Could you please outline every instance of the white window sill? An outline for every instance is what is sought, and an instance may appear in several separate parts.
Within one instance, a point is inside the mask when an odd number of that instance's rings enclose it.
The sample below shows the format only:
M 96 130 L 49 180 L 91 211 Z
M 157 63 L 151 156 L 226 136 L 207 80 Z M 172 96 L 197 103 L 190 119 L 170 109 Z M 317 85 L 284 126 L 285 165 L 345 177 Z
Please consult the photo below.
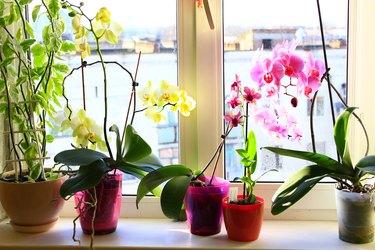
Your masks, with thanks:
M 95 236 L 94 248 L 97 250 L 102 249 L 307 249 L 328 249 L 332 250 L 359 249 L 363 250 L 368 249 L 375 249 L 375 242 L 367 244 L 355 245 L 344 242 L 338 239 L 337 226 L 337 221 L 297 221 L 265 220 L 263 226 L 260 237 L 257 241 L 246 243 L 237 242 L 228 240 L 224 226 L 221 233 L 216 235 L 207 237 L 191 235 L 187 227 L 186 222 L 175 222 L 165 219 L 153 219 L 125 218 L 120 220 L 116 232 L 103 236 Z M 49 232 L 38 234 L 23 234 L 14 232 L 7 220 L 0 223 L 0 249 L 65 249 L 86 247 L 89 245 L 90 237 L 82 234 L 79 224 L 77 227 L 77 238 L 81 240 L 81 245 L 72 241 L 72 218 L 61 218 L 58 222 Z

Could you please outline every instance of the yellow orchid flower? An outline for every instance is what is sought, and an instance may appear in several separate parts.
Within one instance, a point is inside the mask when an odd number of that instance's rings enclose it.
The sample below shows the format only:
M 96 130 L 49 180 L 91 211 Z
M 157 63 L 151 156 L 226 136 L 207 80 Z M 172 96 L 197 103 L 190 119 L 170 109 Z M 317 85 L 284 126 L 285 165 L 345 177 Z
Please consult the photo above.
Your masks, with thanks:
M 146 86 L 142 88 L 138 91 L 138 95 L 142 102 L 142 106 L 152 106 L 156 104 L 154 93 L 154 91 L 152 87 L 152 83 L 150 80 L 147 85 L 148 86 Z
M 196 107 L 196 103 L 195 101 L 192 97 L 188 96 L 186 90 L 181 90 L 179 93 L 179 99 L 176 105 L 172 106 L 171 109 L 172 111 L 179 110 L 182 115 L 187 117 L 190 116 L 190 112 Z
M 145 116 L 149 119 L 153 120 L 156 123 L 158 123 L 162 121 L 166 121 L 166 118 L 163 113 L 161 113 L 159 109 L 157 107 L 153 106 L 147 108 L 145 112 Z
M 159 89 L 155 91 L 155 95 L 156 103 L 158 107 L 161 107 L 169 103 L 171 104 L 175 104 L 177 103 L 179 99 L 179 94 L 178 96 L 179 90 L 179 88 L 168 83 L 167 81 L 163 80 L 160 85 L 160 87 Z
M 102 7 L 97 13 L 95 18 L 97 22 L 98 21 L 99 21 L 103 23 L 110 23 L 111 19 L 111 17 L 110 19 L 111 15 L 110 11 L 105 7 Z
M 81 53 L 81 57 L 84 58 L 91 55 L 91 49 L 88 43 L 86 38 L 85 37 L 81 37 L 83 38 L 77 39 L 75 40 L 75 44 L 77 52 Z
M 85 34 L 85 28 L 81 23 L 81 16 L 77 15 L 75 16 L 74 16 L 72 20 L 72 24 L 73 32 L 75 36 L 75 40 L 76 39 L 82 38 Z
M 116 22 L 112 21 L 110 17 L 112 15 L 111 14 L 107 8 L 103 7 L 98 12 L 95 19 L 92 23 L 94 32 L 97 37 L 98 37 L 102 40 L 104 39 L 108 42 L 113 44 L 117 44 L 119 35 L 121 34 L 123 29 L 121 25 Z
M 77 146 L 83 147 L 84 148 L 89 147 L 93 149 L 99 148 L 99 150 L 106 151 L 106 146 L 104 141 L 101 136 L 102 131 L 103 131 L 101 127 L 95 123 L 95 121 L 87 117 L 85 110 L 81 109 L 77 113 L 72 116 L 71 120 L 67 119 L 62 122 L 62 129 L 67 129 L 69 123 L 70 127 L 73 131 L 72 135 Z

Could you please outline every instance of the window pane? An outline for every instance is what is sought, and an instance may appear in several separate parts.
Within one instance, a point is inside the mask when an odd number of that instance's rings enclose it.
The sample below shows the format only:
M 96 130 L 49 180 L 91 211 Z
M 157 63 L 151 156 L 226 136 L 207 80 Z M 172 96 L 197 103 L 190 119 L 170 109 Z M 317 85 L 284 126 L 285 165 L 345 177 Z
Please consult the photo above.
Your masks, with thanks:
M 307 1 L 289 0 L 284 1 L 272 0 L 257 1 L 253 0 L 225 0 L 223 9 L 224 15 L 224 78 L 225 98 L 229 96 L 231 85 L 235 80 L 235 74 L 239 76 L 243 86 L 249 86 L 260 91 L 258 84 L 251 80 L 250 73 L 253 61 L 259 49 L 263 46 L 262 56 L 271 58 L 273 46 L 286 40 L 299 39 L 300 42 L 296 50 L 301 57 L 306 58 L 307 53 L 311 52 L 315 59 L 323 59 L 323 54 L 316 0 Z M 321 0 L 320 2 L 325 32 L 325 39 L 327 47 L 328 61 L 331 77 L 331 81 L 346 99 L 347 31 L 348 0 Z M 303 129 L 303 136 L 300 142 L 283 139 L 276 140 L 269 136 L 259 124 L 255 124 L 254 120 L 250 119 L 250 128 L 256 132 L 258 147 L 267 146 L 277 146 L 302 150 L 311 150 L 310 127 L 309 123 L 311 102 L 302 96 L 298 97 L 298 106 L 294 109 L 291 104 L 291 97 L 284 94 L 284 90 L 280 90 L 280 104 L 285 107 L 298 119 L 299 127 Z M 314 128 L 317 151 L 337 158 L 333 140 L 333 135 L 327 83 L 324 82 L 318 93 L 314 110 Z M 310 164 L 306 161 L 296 160 L 286 157 L 281 157 L 265 150 L 258 151 L 257 175 L 270 168 L 278 168 L 279 172 L 272 172 L 262 177 L 261 181 L 283 181 L 300 167 Z M 243 168 L 240 164 L 240 160 L 234 149 L 242 148 L 243 143 L 242 128 L 238 127 L 231 132 L 226 143 L 225 154 L 226 178 L 230 180 L 243 175 Z M 267 93 L 262 92 L 262 99 L 257 102 L 257 106 L 261 108 L 271 107 L 271 101 L 264 97 Z M 335 115 L 342 110 L 343 106 L 333 93 Z M 229 105 L 225 103 L 225 110 L 228 111 Z
M 116 61 L 124 66 L 135 76 L 136 69 L 139 52 L 142 52 L 136 81 L 140 84 L 138 89 L 147 86 L 149 80 L 156 88 L 163 79 L 177 86 L 177 50 L 176 27 L 176 0 L 164 0 L 161 7 L 160 1 L 146 0 L 133 1 L 129 0 L 91 0 L 85 2 L 83 8 L 90 17 L 94 17 L 99 8 L 106 6 L 112 13 L 111 19 L 122 25 L 123 31 L 119 38 L 118 44 L 112 45 L 104 42 L 101 46 L 105 61 Z M 134 126 L 139 134 L 151 145 L 154 153 L 159 156 L 165 164 L 177 163 L 179 159 L 178 124 L 176 112 L 167 114 L 167 121 L 157 124 L 150 120 L 145 118 L 144 113 L 140 112 L 135 115 Z M 131 88 L 131 79 L 121 68 L 113 64 L 107 64 L 108 84 L 108 128 L 113 124 L 118 124 L 120 131 L 123 130 Z M 103 125 L 104 107 L 103 76 L 100 64 L 85 68 L 84 72 L 85 78 L 86 108 L 88 116 L 94 119 L 99 125 Z M 81 72 L 77 71 L 65 82 L 66 94 L 69 98 L 69 104 L 76 110 L 83 107 Z M 54 142 L 49 145 L 49 154 L 51 158 L 60 151 L 71 148 L 72 138 L 70 137 L 71 131 L 61 132 L 58 126 L 52 131 L 55 138 Z M 123 193 L 130 194 L 135 194 L 138 180 L 131 176 L 125 175 Z M 71 68 L 80 67 L 80 55 L 75 54 L 64 57 Z M 91 56 L 83 59 L 89 63 L 99 60 L 97 53 L 92 49 Z M 108 134 L 111 138 L 112 151 L 115 150 L 115 135 L 109 132 Z M 65 38 L 74 41 L 74 35 L 70 33 L 64 33 Z M 67 22 L 67 31 L 72 31 L 70 22 Z M 81 1 L 70 1 L 77 4 Z M 96 44 L 90 44 L 93 49 Z M 158 8 L 162 11 L 154 11 Z

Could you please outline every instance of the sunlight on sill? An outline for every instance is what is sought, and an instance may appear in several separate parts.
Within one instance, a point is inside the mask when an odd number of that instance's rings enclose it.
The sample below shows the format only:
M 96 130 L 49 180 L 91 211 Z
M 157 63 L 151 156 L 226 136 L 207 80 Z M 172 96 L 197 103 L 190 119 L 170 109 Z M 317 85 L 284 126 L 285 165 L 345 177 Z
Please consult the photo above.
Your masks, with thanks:
M 339 240 L 337 230 L 337 223 L 334 221 L 279 221 L 265 220 L 263 226 L 260 237 L 257 241 L 246 243 L 231 241 L 227 239 L 225 228 L 223 227 L 221 233 L 211 236 L 199 236 L 191 235 L 187 227 L 186 222 L 175 222 L 165 219 L 138 219 L 126 218 L 120 220 L 116 232 L 103 236 L 97 236 L 95 239 L 95 249 L 203 249 L 304 249 L 308 250 L 313 249 L 347 250 L 360 247 L 360 249 L 366 250 L 375 249 L 375 243 L 356 245 L 350 244 Z M 72 218 L 60 218 L 58 222 L 49 232 L 38 234 L 23 234 L 14 232 L 6 220 L 0 223 L 0 249 L 59 249 L 87 247 L 89 244 L 90 237 L 82 234 L 79 224 L 77 227 L 77 238 L 81 240 L 80 245 L 72 240 Z

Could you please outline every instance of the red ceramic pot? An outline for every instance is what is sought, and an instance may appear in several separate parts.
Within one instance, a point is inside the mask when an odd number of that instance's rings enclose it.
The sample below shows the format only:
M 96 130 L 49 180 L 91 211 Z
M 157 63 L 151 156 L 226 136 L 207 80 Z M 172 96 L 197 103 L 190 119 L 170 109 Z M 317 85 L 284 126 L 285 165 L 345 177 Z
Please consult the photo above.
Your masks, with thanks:
M 94 222 L 94 233 L 97 235 L 107 234 L 115 231 L 117 226 L 120 211 L 122 195 L 122 173 L 117 170 L 108 173 L 99 184 L 95 187 L 97 199 L 97 205 Z M 80 222 L 82 230 L 85 234 L 91 234 L 92 230 L 92 221 L 94 213 L 94 208 L 84 202 L 93 202 L 94 189 L 92 188 L 75 194 L 75 201 L 77 208 L 77 212 L 82 215 L 80 217 Z
M 211 177 L 201 177 L 200 180 L 206 183 L 206 186 L 201 187 L 189 186 L 184 199 L 184 204 L 186 212 L 188 224 L 191 233 L 197 235 L 212 235 L 220 232 L 222 224 L 222 199 L 228 195 L 230 183 L 222 178 L 214 177 L 212 185 L 208 185 L 210 181 Z
M 264 199 L 257 196 L 256 199 L 259 203 L 247 205 L 242 205 L 232 204 L 228 203 L 228 196 L 222 200 L 224 221 L 227 232 L 228 238 L 235 241 L 239 241 L 246 242 L 258 239 L 261 230 L 264 213 Z M 238 199 L 240 199 L 244 196 L 238 194 Z

